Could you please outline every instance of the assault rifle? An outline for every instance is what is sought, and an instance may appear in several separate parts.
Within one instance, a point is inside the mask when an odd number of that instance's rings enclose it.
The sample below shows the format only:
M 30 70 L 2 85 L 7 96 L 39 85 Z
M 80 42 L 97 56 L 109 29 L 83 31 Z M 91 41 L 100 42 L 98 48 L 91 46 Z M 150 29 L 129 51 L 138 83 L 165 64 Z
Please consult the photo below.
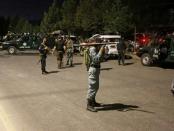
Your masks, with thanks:
M 80 43 L 80 46 L 92 46 L 101 45 L 99 46 L 104 45 L 110 44 L 105 42 L 100 43 L 96 43 L 94 42 L 92 43 Z
M 47 52 L 53 54 L 53 50 L 49 47 L 47 45 L 43 44 L 44 46 L 44 50 L 47 51 L 49 51 Z M 41 58 L 40 58 L 37 63 L 38 65 L 41 61 Z M 40 52 L 40 54 L 41 54 L 41 53 Z
M 101 46 L 102 45 L 115 44 L 114 42 L 104 42 L 98 43 L 92 42 L 94 43 L 80 43 L 80 46 L 93 46 L 100 45 Z

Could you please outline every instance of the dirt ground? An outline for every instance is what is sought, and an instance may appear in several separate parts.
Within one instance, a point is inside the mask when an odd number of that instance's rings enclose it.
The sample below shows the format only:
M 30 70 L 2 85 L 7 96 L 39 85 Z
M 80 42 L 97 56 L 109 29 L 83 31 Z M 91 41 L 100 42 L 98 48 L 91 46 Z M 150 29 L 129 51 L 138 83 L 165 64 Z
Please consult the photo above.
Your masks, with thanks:
M 15 56 L 10 56 L 1 52 L 0 56 L 0 131 L 174 131 L 174 97 L 171 93 L 170 90 L 171 83 L 174 78 L 174 70 L 172 66 L 163 68 L 161 67 L 144 67 L 137 58 L 126 60 L 127 66 L 119 66 L 116 60 L 111 60 L 102 63 L 101 67 L 100 84 L 100 88 L 97 97 L 97 101 L 104 104 L 103 108 L 99 108 L 97 113 L 93 113 L 86 110 L 86 96 L 88 83 L 87 78 L 88 74 L 83 63 L 83 58 L 79 56 L 74 56 L 74 68 L 65 67 L 62 69 L 57 69 L 56 57 L 49 55 L 47 61 L 47 69 L 50 73 L 47 75 L 41 75 L 40 65 L 36 63 L 39 59 L 38 54 L 19 54 Z

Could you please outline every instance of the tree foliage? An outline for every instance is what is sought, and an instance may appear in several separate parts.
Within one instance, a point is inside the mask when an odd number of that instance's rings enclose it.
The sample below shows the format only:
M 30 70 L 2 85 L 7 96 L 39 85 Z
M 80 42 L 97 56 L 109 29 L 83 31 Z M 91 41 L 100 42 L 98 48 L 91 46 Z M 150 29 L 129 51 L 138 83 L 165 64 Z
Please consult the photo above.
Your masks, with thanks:
M 69 34 L 74 33 L 75 31 L 76 26 L 75 22 L 76 8 L 77 10 L 78 1 L 76 0 L 65 0 L 62 7 L 62 15 L 61 28 Z
M 13 32 L 19 33 L 28 32 L 33 32 L 33 28 L 32 24 L 28 23 L 30 22 L 24 18 L 15 16 L 16 17 L 11 17 L 10 19 L 9 30 Z
M 68 34 L 74 34 L 84 36 L 90 36 L 97 33 L 102 34 L 114 34 L 118 32 L 125 34 L 133 30 L 134 26 L 136 26 L 137 30 L 146 29 L 152 25 L 165 24 L 174 24 L 174 13 L 172 14 L 174 11 L 173 7 L 174 3 L 169 0 L 128 0 L 130 1 L 124 0 L 53 0 L 53 4 L 49 7 L 48 11 L 44 12 L 43 18 L 40 25 L 40 31 L 45 33 L 49 33 L 56 30 L 62 30 Z M 3 24 L 0 28 L 3 35 L 8 29 L 14 32 L 39 32 L 39 26 L 33 26 L 25 19 L 17 17 L 14 17 L 9 19 L 4 18 L 0 18 L 0 22 Z
M 57 0 L 54 0 L 52 5 L 49 7 L 48 12 L 45 12 L 43 18 L 43 20 L 42 20 L 40 28 L 41 32 L 50 32 L 56 30 L 58 28 L 60 28 L 60 22 L 62 17 L 61 12 L 61 4 L 60 4 L 61 2 Z
M 121 3 L 121 0 L 116 0 L 114 1 L 110 0 L 106 0 L 104 3 L 104 5 L 108 5 L 104 10 L 103 15 L 104 25 L 104 29 L 103 29 L 105 33 L 115 33 L 119 32 L 124 33 L 128 31 L 133 28 L 132 15 L 129 11 L 128 7 L 122 4 L 124 3 Z
M 9 24 L 9 19 L 8 18 L 0 17 L 0 36 L 2 36 L 6 34 L 7 32 L 7 31 Z
M 128 9 L 126 5 L 125 7 L 121 1 L 122 0 L 64 0 L 63 3 L 57 2 L 59 1 L 54 0 L 53 4 L 51 6 L 48 11 L 49 12 L 45 12 L 44 17 L 41 24 L 41 30 L 44 32 L 49 32 L 55 30 L 63 30 L 68 33 L 71 34 L 79 34 L 88 36 L 95 33 L 108 33 L 125 32 L 131 28 L 132 26 L 131 14 Z

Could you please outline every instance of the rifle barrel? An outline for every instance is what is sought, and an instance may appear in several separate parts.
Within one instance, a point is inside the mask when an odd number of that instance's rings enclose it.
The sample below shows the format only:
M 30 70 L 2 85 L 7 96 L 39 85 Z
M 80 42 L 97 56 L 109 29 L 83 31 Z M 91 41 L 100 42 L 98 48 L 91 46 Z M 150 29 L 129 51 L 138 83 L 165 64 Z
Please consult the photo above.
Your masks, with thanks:
M 102 42 L 104 43 L 81 43 L 80 46 L 88 46 L 101 45 L 114 44 L 116 44 L 114 42 L 110 43 L 106 42 Z

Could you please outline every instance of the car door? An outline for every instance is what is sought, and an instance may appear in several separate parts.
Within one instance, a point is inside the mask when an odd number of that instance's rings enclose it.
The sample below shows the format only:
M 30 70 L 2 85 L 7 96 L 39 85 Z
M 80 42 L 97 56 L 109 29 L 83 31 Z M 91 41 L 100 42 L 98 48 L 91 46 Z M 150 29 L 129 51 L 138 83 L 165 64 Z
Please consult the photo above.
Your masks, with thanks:
M 22 36 L 18 41 L 18 48 L 22 50 L 29 49 L 30 47 L 29 42 L 28 44 L 29 38 L 28 36 Z
M 30 41 L 32 50 L 33 49 L 34 50 L 38 49 L 40 42 L 38 37 L 36 36 L 31 36 Z

